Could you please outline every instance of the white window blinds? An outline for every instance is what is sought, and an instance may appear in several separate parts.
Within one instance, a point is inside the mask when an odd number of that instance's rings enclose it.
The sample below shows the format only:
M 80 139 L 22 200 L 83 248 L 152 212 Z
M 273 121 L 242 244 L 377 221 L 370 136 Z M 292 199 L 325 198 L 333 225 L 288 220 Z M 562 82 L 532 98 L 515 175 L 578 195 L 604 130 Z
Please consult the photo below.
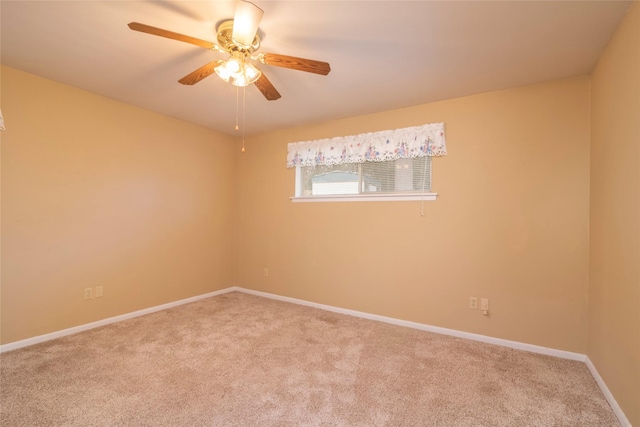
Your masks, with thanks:
M 369 162 L 333 165 L 329 166 L 321 165 L 299 167 L 298 179 L 296 183 L 296 197 L 340 195 L 355 195 L 401 193 L 423 193 L 431 191 L 431 157 L 425 156 L 424 157 L 406 158 L 381 162 Z

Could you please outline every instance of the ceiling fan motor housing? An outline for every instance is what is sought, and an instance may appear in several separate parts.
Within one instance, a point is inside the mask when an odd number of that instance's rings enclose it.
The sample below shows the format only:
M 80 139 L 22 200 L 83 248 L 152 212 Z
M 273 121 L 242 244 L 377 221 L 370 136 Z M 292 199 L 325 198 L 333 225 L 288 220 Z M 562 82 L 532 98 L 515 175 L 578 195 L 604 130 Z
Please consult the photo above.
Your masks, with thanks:
M 260 38 L 257 32 L 252 43 L 250 46 L 245 46 L 238 43 L 232 37 L 234 20 L 227 20 L 220 24 L 217 29 L 217 38 L 218 46 L 223 50 L 229 53 L 237 52 L 241 52 L 247 57 L 260 48 Z

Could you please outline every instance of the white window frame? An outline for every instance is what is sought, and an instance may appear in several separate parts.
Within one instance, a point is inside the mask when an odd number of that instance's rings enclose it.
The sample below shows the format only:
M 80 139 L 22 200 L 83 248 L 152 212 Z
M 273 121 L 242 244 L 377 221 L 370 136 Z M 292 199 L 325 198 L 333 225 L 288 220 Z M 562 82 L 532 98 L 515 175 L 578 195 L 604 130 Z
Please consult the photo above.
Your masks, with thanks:
M 301 166 L 295 166 L 295 196 L 290 197 L 291 202 L 378 202 L 401 201 L 435 201 L 437 197 L 437 193 L 431 192 L 404 192 L 382 193 L 366 193 L 343 195 L 324 195 L 302 196 L 302 190 L 301 185 L 302 177 Z M 431 183 L 433 165 L 433 161 L 429 170 Z

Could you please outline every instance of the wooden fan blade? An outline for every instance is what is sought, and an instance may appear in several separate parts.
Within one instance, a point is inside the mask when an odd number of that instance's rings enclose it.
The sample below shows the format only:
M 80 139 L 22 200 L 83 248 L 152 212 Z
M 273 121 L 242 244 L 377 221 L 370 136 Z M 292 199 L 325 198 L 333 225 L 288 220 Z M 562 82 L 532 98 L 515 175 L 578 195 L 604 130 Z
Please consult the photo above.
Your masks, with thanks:
M 219 65 L 223 61 L 217 60 L 219 61 L 214 61 L 207 64 L 180 79 L 179 82 L 185 85 L 193 85 L 197 83 L 210 75 L 215 72 L 215 67 Z
M 158 28 L 136 22 L 132 22 L 128 24 L 130 29 L 175 40 L 185 42 L 208 49 L 214 49 L 214 43 L 181 34 Z
M 329 63 L 319 61 L 295 57 L 270 53 L 265 53 L 260 56 L 260 61 L 267 65 L 272 65 L 292 69 L 323 75 L 326 75 L 331 71 Z
M 275 88 L 265 75 L 263 72 L 260 77 L 254 84 L 261 92 L 267 100 L 278 100 L 281 96 L 280 94 Z

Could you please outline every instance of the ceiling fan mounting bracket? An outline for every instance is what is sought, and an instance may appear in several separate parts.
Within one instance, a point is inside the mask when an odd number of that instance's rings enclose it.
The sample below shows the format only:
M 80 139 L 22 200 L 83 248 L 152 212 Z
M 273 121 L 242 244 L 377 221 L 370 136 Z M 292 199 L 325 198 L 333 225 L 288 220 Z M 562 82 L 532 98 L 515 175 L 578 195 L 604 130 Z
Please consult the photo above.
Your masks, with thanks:
M 236 52 L 242 52 L 245 56 L 249 56 L 260 47 L 260 38 L 257 33 L 250 47 L 238 44 L 232 37 L 233 29 L 233 20 L 222 21 L 217 28 L 217 40 L 219 48 L 222 50 L 229 53 Z

